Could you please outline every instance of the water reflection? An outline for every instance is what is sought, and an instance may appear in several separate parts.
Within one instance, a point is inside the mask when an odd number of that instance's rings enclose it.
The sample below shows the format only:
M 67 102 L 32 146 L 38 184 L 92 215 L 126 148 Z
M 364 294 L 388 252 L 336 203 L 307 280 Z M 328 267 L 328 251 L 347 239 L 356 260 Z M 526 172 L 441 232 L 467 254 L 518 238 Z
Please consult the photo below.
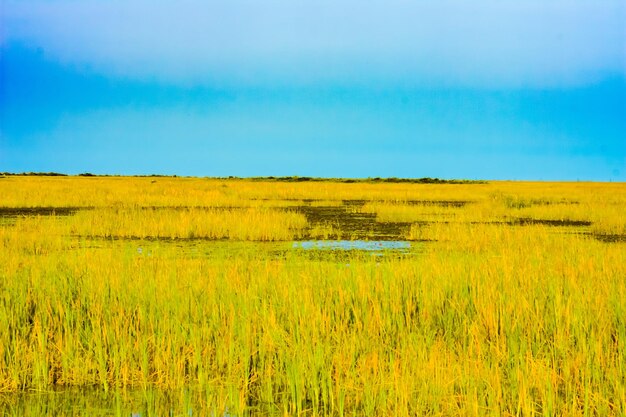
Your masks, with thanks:
M 199 390 L 185 389 L 178 391 L 170 391 L 153 389 L 141 390 L 124 390 L 108 392 L 95 388 L 72 388 L 33 393 L 0 393 L 0 416 L 21 417 L 57 416 L 62 417 L 79 416 L 102 417 L 186 417 L 199 416 L 222 417 L 233 417 L 247 413 L 240 414 L 230 410 L 216 395 L 212 390 L 205 391 Z
M 411 244 L 407 241 L 384 241 L 378 240 L 374 241 L 360 240 L 313 240 L 309 241 L 293 242 L 293 248 L 307 250 L 353 250 L 377 252 L 386 250 L 401 251 L 405 252 L 411 249 Z

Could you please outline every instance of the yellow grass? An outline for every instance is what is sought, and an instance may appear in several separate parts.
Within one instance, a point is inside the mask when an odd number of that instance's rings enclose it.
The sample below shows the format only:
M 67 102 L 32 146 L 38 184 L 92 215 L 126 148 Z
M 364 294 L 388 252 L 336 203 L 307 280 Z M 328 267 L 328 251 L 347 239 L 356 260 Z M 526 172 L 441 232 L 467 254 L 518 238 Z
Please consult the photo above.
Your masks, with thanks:
M 149 208 L 145 209 L 114 209 L 100 208 L 93 210 L 84 210 L 71 219 L 70 230 L 73 235 L 124 238 L 173 238 L 192 239 L 196 238 L 265 241 L 293 239 L 299 237 L 299 230 L 305 227 L 307 223 L 303 215 L 291 212 L 280 212 L 269 208 L 219 209 L 200 209 L 194 208 L 172 209 Z
M 130 390 L 182 393 L 153 413 L 161 416 L 174 407 L 181 416 L 191 407 L 195 415 L 252 414 L 279 415 L 420 415 L 465 416 L 626 415 L 626 242 L 602 242 L 593 235 L 625 235 L 626 188 L 624 184 L 494 182 L 467 185 L 292 183 L 160 178 L 99 178 L 53 178 L 11 177 L 0 179 L 0 207 L 90 207 L 71 216 L 26 215 L 0 219 L 0 392 L 0 407 L 18 416 L 30 408 L 17 402 L 18 393 L 74 387 L 118 394 Z M 326 258 L 291 249 L 291 239 L 334 235 L 333 225 L 319 225 L 309 231 L 306 217 L 295 208 L 305 199 L 318 206 L 342 205 L 342 200 L 368 200 L 355 213 L 377 213 L 377 222 L 411 222 L 403 238 L 416 240 L 413 253 L 403 256 L 376 256 L 360 253 Z M 577 227 L 509 223 L 518 218 L 589 221 L 591 226 Z M 461 208 L 414 201 L 471 201 Z M 61 408 L 51 414 L 73 414 Z

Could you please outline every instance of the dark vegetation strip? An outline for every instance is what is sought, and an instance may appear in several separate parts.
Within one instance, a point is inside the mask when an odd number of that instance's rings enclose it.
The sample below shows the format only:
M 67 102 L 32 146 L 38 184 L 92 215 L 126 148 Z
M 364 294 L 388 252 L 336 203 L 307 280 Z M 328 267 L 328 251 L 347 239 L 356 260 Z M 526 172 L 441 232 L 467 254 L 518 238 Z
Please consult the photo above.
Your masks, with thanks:
M 93 209 L 93 207 L 0 207 L 0 217 L 9 217 L 32 216 L 50 216 L 54 215 L 59 216 L 68 216 L 73 215 L 80 210 Z
M 382 203 L 414 205 L 419 206 L 427 206 L 450 207 L 462 208 L 468 204 L 473 203 L 473 201 L 465 200 L 408 200 L 404 201 L 379 201 Z
M 538 205 L 579 205 L 581 201 L 571 200 L 556 200 L 536 199 L 531 199 L 529 202 L 529 206 Z
M 484 224 L 499 225 L 522 226 L 540 225 L 558 227 L 586 227 L 592 225 L 592 221 L 572 220 L 559 220 L 545 219 L 523 218 L 516 218 L 511 220 L 503 221 L 470 221 L 469 224 Z M 450 223 L 445 221 L 435 223 Z
M 476 201 L 468 200 L 399 200 L 395 200 L 373 199 L 369 200 L 363 199 L 349 199 L 347 200 L 341 200 L 342 204 L 353 207 L 361 207 L 368 203 L 397 204 L 401 204 L 421 206 L 459 207 L 463 207 Z M 310 199 L 304 198 L 302 199 L 294 198 L 274 199 L 266 198 L 252 198 L 251 201 L 278 201 L 301 202 L 306 205 L 309 205 L 316 202 L 329 201 L 336 201 L 338 200 L 326 199 Z
M 598 240 L 602 242 L 609 243 L 617 243 L 626 242 L 626 234 L 594 234 L 593 237 Z
M 524 218 L 518 218 L 506 222 L 507 224 L 524 226 L 529 225 L 539 225 L 554 226 L 577 227 L 584 227 L 592 225 L 592 221 L 580 220 L 558 220 L 546 219 Z
M 482 180 L 451 179 L 451 180 L 427 177 L 421 178 L 399 178 L 393 177 L 383 178 L 377 177 L 371 178 L 328 178 L 300 176 L 281 176 L 277 177 L 271 176 L 266 177 L 250 177 L 246 178 L 236 177 L 227 177 L 227 179 L 261 181 L 290 182 L 328 182 L 351 183 L 406 183 L 429 184 L 486 184 L 488 181 Z
M 3 177 L 12 176 L 68 176 L 67 174 L 54 172 L 28 172 L 18 173 L 4 172 L 0 172 L 0 176 L 5 176 Z
M 111 235 L 85 235 L 75 234 L 70 237 L 78 239 L 84 239 L 110 241 L 137 241 L 160 242 L 181 242 L 222 241 L 226 242 L 228 241 L 247 242 L 247 240 L 233 239 L 226 237 L 219 238 L 202 236 L 186 237 L 157 236 L 153 235 L 145 236 L 133 236 Z
M 213 210 L 225 211 L 232 210 L 245 210 L 251 208 L 264 208 L 278 210 L 291 210 L 313 212 L 317 210 L 320 212 L 328 212 L 329 210 L 333 212 L 352 214 L 348 212 L 348 208 L 358 208 L 363 206 L 368 203 L 382 203 L 416 205 L 448 207 L 462 207 L 473 202 L 469 201 L 411 200 L 390 202 L 385 200 L 341 200 L 343 206 L 311 206 L 311 203 L 330 200 L 310 199 L 251 199 L 251 201 L 286 201 L 301 202 L 303 205 L 283 206 L 268 206 L 266 207 L 246 206 L 150 206 L 128 207 L 128 209 L 151 210 L 204 210 L 208 211 Z M 64 216 L 72 215 L 81 210 L 91 210 L 96 207 L 91 206 L 38 206 L 34 207 L 0 207 L 0 217 L 37 216 L 49 216 L 53 215 Z M 367 217 L 375 216 L 375 213 L 361 213 Z M 119 209 L 111 207 L 111 210 L 117 211 Z
M 383 178 L 379 177 L 369 178 L 331 178 L 300 176 L 271 176 L 249 177 L 238 177 L 234 176 L 222 177 L 205 177 L 183 176 L 186 178 L 202 178 L 224 180 L 241 180 L 260 181 L 283 182 L 329 182 L 352 183 L 407 183 L 430 184 L 485 184 L 489 182 L 482 180 L 452 179 L 450 180 L 426 177 L 420 178 L 399 178 L 393 177 Z M 137 177 L 142 178 L 149 177 L 178 178 L 181 176 L 173 175 L 162 175 L 158 174 L 142 175 L 123 175 L 95 174 L 88 172 L 76 175 L 83 177 Z M 54 172 L 28 172 L 18 173 L 2 172 L 0 175 L 5 176 L 71 176 L 67 174 Z

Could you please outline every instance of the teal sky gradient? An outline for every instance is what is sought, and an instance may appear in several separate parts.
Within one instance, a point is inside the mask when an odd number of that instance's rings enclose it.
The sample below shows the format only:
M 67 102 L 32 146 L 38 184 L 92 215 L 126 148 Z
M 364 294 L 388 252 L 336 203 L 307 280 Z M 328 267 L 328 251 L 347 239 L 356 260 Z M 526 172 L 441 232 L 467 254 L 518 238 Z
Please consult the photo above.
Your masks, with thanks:
M 69 173 L 166 174 L 208 176 L 247 176 L 280 175 L 362 177 L 390 176 L 405 177 L 626 181 L 626 8 L 623 1 L 478 2 L 380 1 L 361 2 L 297 0 L 293 2 L 215 1 L 152 2 L 142 1 L 4 1 L 0 24 L 0 172 L 53 171 Z

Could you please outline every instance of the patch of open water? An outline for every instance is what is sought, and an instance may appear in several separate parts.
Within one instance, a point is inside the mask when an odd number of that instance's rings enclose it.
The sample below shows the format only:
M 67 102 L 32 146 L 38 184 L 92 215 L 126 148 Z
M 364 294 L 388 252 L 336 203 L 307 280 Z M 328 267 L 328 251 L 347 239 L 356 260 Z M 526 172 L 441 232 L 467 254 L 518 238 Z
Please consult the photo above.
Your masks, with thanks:
M 411 243 L 407 241 L 383 241 L 377 240 L 373 241 L 363 240 L 311 240 L 307 241 L 303 241 L 293 242 L 292 247 L 296 249 L 311 250 L 354 250 L 378 252 L 388 250 L 403 251 L 407 251 L 411 249 Z

